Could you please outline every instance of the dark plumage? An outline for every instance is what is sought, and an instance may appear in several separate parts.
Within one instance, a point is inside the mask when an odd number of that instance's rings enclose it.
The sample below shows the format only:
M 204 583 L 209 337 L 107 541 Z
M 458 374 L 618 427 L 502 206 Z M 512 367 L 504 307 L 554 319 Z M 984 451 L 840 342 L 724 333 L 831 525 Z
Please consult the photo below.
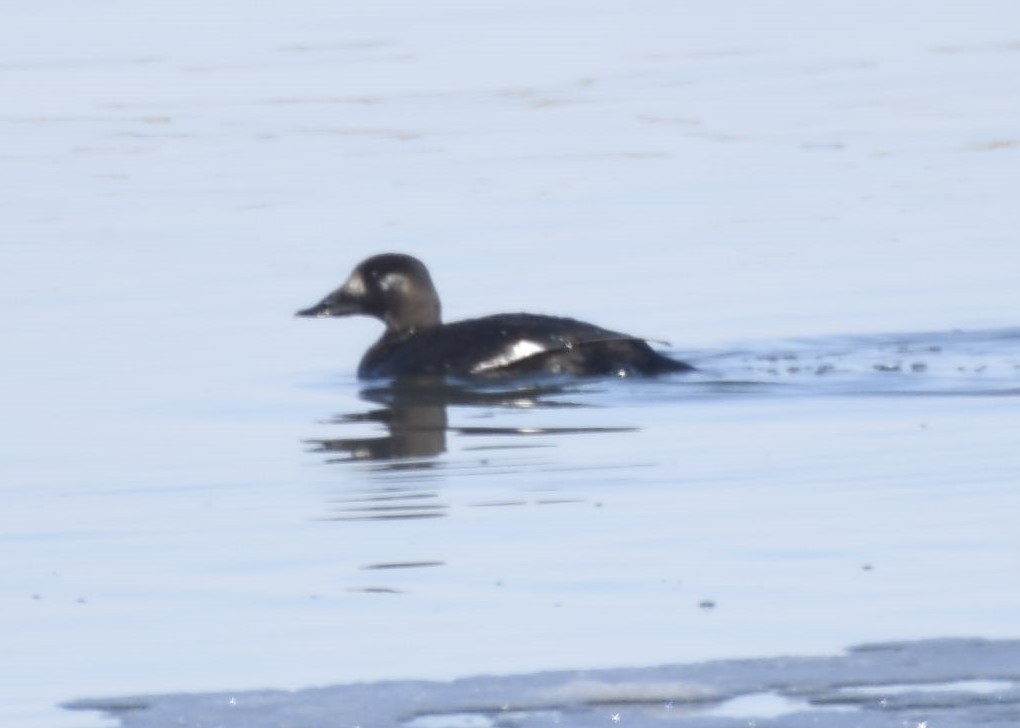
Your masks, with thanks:
M 317 317 L 362 314 L 381 319 L 387 327 L 383 335 L 365 354 L 357 370 L 360 378 L 390 378 L 408 376 L 439 376 L 501 378 L 549 374 L 590 375 L 651 375 L 673 372 L 694 371 L 694 367 L 656 353 L 643 339 L 567 318 L 522 313 L 500 314 L 443 325 L 439 298 L 425 265 L 412 256 L 397 254 L 384 254 L 371 257 L 358 265 L 343 285 L 314 306 L 300 311 L 296 315 Z

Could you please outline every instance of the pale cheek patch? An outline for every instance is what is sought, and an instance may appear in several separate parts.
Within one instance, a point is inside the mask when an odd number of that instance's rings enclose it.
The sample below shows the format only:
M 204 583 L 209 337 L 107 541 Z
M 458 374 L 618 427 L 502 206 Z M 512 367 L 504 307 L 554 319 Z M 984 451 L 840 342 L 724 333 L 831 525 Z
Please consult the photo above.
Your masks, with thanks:
M 366 292 L 366 288 L 364 280 L 360 273 L 353 273 L 348 279 L 343 286 L 343 289 L 350 295 L 358 297 L 364 296 Z
M 380 278 L 379 285 L 383 291 L 388 292 L 395 289 L 398 290 L 402 289 L 406 286 L 407 280 L 404 275 L 396 273 L 390 273 Z

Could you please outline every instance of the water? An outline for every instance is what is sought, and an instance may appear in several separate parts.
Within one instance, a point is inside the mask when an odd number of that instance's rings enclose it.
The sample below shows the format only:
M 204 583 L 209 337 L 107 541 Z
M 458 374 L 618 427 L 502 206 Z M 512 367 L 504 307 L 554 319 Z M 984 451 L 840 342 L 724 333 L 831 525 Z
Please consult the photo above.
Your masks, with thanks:
M 386 678 L 521 672 L 537 669 L 653 664 L 719 657 L 833 652 L 859 641 L 956 635 L 1009 636 L 1015 632 L 1016 585 L 1002 576 L 1015 568 L 1016 457 L 1010 424 L 1015 420 L 1015 331 L 994 331 L 985 338 L 932 335 L 911 337 L 926 372 L 885 372 L 888 351 L 901 355 L 903 337 L 875 337 L 843 355 L 843 338 L 809 350 L 783 346 L 783 361 L 824 361 L 827 374 L 771 374 L 776 356 L 737 351 L 705 357 L 728 377 L 707 374 L 654 381 L 599 381 L 477 392 L 401 392 L 327 380 L 306 385 L 322 415 L 302 421 L 298 436 L 276 444 L 250 436 L 239 462 L 270 462 L 269 446 L 292 470 L 250 470 L 249 479 L 173 484 L 165 471 L 147 483 L 55 485 L 18 493 L 9 543 L 18 548 L 21 629 L 12 640 L 27 678 L 48 673 L 69 695 L 266 686 L 284 687 Z M 246 432 L 278 428 L 287 417 L 248 415 Z M 320 409 L 326 400 L 361 390 L 365 398 L 333 413 Z M 44 637 L 52 652 L 34 652 Z M 933 375 L 939 365 L 958 374 Z M 854 372 L 871 360 L 872 373 Z
M 0 322 L 6 341 L 0 389 L 6 412 L 0 458 L 0 649 L 0 721 L 23 726 L 85 725 L 100 719 L 54 707 L 74 697 L 317 685 L 799 654 L 833 654 L 856 642 L 955 636 L 1016 637 L 1018 547 L 1015 432 L 1018 373 L 1016 266 L 1018 65 L 1013 4 L 850 4 L 821 11 L 808 2 L 698 4 L 517 3 L 486 10 L 453 1 L 355 10 L 309 0 L 279 4 L 120 3 L 107 17 L 84 5 L 56 0 L 10 10 L 0 31 L 1 153 L 6 176 Z M 425 401 L 366 388 L 352 377 L 358 358 L 380 330 L 374 321 L 298 321 L 290 315 L 339 282 L 362 256 L 387 249 L 411 252 L 429 263 L 450 319 L 518 309 L 573 316 L 665 341 L 705 373 L 656 381 L 544 382 L 545 390 Z M 393 418 L 415 425 L 390 436 Z

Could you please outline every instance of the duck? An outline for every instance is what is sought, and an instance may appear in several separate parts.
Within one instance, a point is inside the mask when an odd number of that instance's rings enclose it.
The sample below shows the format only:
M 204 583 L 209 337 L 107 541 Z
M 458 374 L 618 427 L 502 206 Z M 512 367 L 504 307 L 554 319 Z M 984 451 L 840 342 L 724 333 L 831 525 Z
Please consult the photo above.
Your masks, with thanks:
M 442 322 L 440 299 L 427 267 L 416 257 L 399 253 L 384 253 L 367 258 L 355 267 L 344 283 L 313 306 L 297 311 L 298 317 L 342 317 L 362 314 L 382 321 L 386 330 L 362 357 L 356 373 L 360 379 L 392 379 L 412 377 L 444 377 L 460 379 L 503 379 L 553 375 L 582 376 L 648 376 L 696 371 L 694 366 L 656 352 L 644 338 L 614 331 L 571 318 L 527 313 L 504 313 L 447 323 Z

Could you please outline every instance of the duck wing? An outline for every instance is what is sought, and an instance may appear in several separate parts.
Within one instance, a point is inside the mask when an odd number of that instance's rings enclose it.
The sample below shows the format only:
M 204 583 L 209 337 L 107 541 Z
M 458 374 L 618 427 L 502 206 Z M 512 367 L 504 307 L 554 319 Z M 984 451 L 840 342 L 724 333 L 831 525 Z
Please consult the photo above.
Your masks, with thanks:
M 457 322 L 422 331 L 398 341 L 381 340 L 365 357 L 359 370 L 360 376 L 435 375 L 496 378 L 546 374 L 598 375 L 628 373 L 653 374 L 671 371 L 691 370 L 690 366 L 658 354 L 642 339 L 569 318 L 519 313 L 496 315 Z

